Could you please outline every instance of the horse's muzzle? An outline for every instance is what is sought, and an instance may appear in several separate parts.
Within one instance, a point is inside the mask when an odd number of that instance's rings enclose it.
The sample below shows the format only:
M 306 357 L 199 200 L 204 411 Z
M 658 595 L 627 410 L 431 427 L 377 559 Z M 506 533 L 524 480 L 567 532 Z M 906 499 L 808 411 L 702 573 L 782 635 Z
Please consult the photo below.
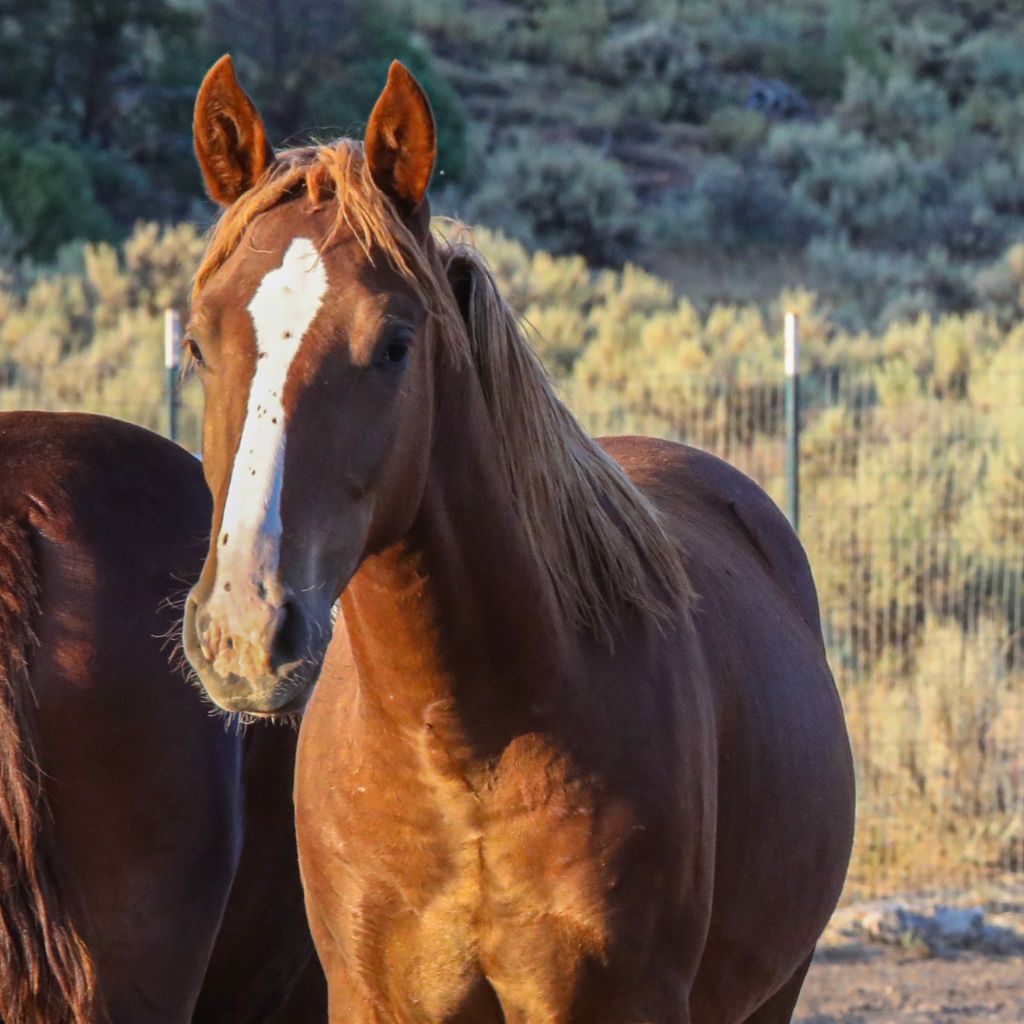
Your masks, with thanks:
M 250 609 L 242 619 L 237 615 L 224 616 L 221 609 L 209 609 L 193 590 L 186 603 L 183 630 L 184 651 L 208 695 L 220 707 L 229 712 L 276 716 L 294 714 L 304 706 L 323 659 L 323 651 L 313 651 L 310 625 L 299 603 L 286 600 L 276 607 L 264 606 Z

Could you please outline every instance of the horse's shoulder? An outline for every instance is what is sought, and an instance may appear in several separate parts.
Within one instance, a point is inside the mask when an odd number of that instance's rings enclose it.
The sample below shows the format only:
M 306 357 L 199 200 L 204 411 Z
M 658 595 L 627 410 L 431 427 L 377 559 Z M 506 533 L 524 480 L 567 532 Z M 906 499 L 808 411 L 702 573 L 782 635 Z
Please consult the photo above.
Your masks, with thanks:
M 800 541 L 780 509 L 759 485 L 731 464 L 707 452 L 684 444 L 646 437 L 601 438 L 600 443 L 668 519 L 671 527 L 681 535 L 683 545 L 692 556 L 700 557 L 693 546 L 707 543 L 721 555 L 720 545 L 725 537 L 759 560 L 779 587 L 785 590 L 808 625 L 820 634 L 820 621 L 816 591 L 807 556 Z

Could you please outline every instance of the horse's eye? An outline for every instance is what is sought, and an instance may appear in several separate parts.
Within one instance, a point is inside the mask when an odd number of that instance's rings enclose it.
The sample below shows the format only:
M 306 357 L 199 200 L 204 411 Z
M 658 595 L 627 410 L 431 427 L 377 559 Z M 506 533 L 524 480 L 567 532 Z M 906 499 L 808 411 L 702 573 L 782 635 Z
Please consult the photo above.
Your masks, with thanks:
M 387 368 L 397 368 L 403 366 L 407 360 L 410 348 L 410 344 L 406 341 L 396 340 L 390 342 L 384 349 L 380 361 L 381 365 Z
M 185 340 L 187 350 L 191 358 L 197 366 L 203 367 L 205 363 L 201 349 L 197 341 L 193 337 L 189 336 Z

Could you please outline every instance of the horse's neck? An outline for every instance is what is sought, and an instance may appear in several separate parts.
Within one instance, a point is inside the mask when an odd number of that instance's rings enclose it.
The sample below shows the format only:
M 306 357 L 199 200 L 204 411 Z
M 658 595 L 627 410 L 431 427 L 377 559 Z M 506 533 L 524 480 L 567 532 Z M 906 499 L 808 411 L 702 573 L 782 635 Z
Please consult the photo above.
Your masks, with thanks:
M 434 449 L 423 502 L 413 530 L 399 544 L 366 561 L 347 589 L 342 604 L 363 698 L 392 714 L 421 720 L 429 708 L 442 705 L 469 723 L 500 720 L 512 729 L 563 675 L 566 641 L 549 578 L 530 549 L 512 503 L 479 387 L 471 373 L 448 370 L 439 393 L 445 396 L 435 412 Z

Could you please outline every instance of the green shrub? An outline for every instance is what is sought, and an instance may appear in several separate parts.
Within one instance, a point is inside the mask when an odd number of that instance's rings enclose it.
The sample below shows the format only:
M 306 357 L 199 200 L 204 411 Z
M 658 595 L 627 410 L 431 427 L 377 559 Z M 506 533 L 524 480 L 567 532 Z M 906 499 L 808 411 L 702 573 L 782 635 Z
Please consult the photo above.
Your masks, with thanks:
M 800 35 L 794 37 L 777 39 L 764 43 L 763 69 L 769 75 L 791 82 L 800 90 L 815 99 L 832 99 L 841 92 L 844 77 L 842 60 L 836 60 L 836 54 Z
M 719 242 L 712 235 L 713 212 L 706 198 L 696 193 L 692 186 L 664 191 L 649 207 L 649 238 L 661 250 L 673 253 L 683 250 L 698 251 L 705 246 Z
M 768 126 L 766 118 L 757 111 L 734 107 L 726 107 L 715 112 L 709 119 L 707 125 L 710 137 L 715 148 L 725 153 L 740 154 L 747 153 L 758 148 L 768 135 Z
M 960 187 L 949 202 L 937 208 L 933 213 L 934 236 L 937 243 L 955 258 L 970 260 L 993 257 L 1004 248 L 1011 228 L 988 202 L 981 183 L 973 182 Z
M 950 52 L 947 76 L 950 87 L 959 92 L 965 91 L 973 85 L 996 91 L 1005 96 L 1016 98 L 1024 89 L 1024 34 L 1019 29 L 1015 32 L 997 31 L 981 32 L 967 36 Z
M 4 277 L 13 267 L 19 253 L 23 248 L 23 242 L 18 236 L 13 224 L 0 205 L 0 283 Z
M 954 27 L 915 17 L 910 22 L 897 25 L 892 32 L 892 51 L 895 65 L 915 79 L 928 78 L 948 82 L 949 63 L 954 44 Z
M 674 21 L 654 20 L 631 25 L 611 34 L 601 47 L 601 71 L 620 91 L 625 90 L 628 97 L 626 107 L 631 115 L 699 122 L 706 118 L 715 102 L 720 88 L 692 33 Z
M 771 245 L 800 248 L 826 223 L 823 211 L 807 201 L 800 192 L 787 189 L 781 177 L 773 168 L 760 165 L 740 165 L 723 156 L 708 162 L 694 183 L 691 200 L 704 217 L 704 235 L 718 246 Z
M 4 169 L 0 179 L 0 206 L 19 239 L 18 255 L 41 260 L 51 260 L 60 246 L 73 239 L 99 239 L 113 237 L 113 224 L 96 200 L 89 165 L 79 149 L 57 142 L 31 142 L 8 132 L 0 131 L 0 164 Z
M 819 122 L 798 122 L 774 125 L 767 141 L 763 156 L 767 163 L 778 170 L 787 184 L 792 184 L 815 167 L 824 164 L 841 164 L 851 162 L 868 147 L 866 141 L 859 133 L 848 132 L 835 120 L 826 120 Z
M 620 165 L 592 147 L 577 142 L 549 141 L 521 133 L 489 161 L 485 178 L 469 206 L 470 218 L 499 227 L 530 245 L 543 247 L 557 253 L 580 253 L 593 264 L 619 263 L 639 236 L 636 214 L 636 197 Z
M 993 210 L 1004 218 L 1014 217 L 1018 219 L 1024 215 L 1024 160 L 1018 155 L 994 158 L 986 162 L 978 171 L 975 183 Z
M 585 70 L 595 67 L 598 63 L 600 50 L 611 23 L 606 0 L 539 0 L 535 17 L 538 32 L 547 41 L 551 52 L 572 67 Z
M 820 224 L 846 235 L 854 246 L 879 250 L 925 251 L 929 245 L 947 244 L 951 232 L 944 218 L 956 216 L 949 211 L 955 205 L 956 185 L 950 170 L 940 159 L 918 157 L 903 143 L 889 147 L 875 144 L 858 131 L 844 132 L 836 123 L 817 125 L 787 125 L 774 128 L 764 154 L 769 165 L 777 169 L 785 185 L 815 212 Z
M 996 262 L 978 271 L 973 283 L 975 293 L 985 307 L 994 312 L 1002 322 L 1008 324 L 1024 316 L 1024 244 L 1016 243 Z
M 731 18 L 718 13 L 717 23 L 708 27 L 703 34 L 708 48 L 721 67 L 732 72 L 750 72 L 783 79 L 807 96 L 816 100 L 832 100 L 839 96 L 843 87 L 845 65 L 848 59 L 874 66 L 880 51 L 874 40 L 874 28 L 867 20 L 858 17 L 855 6 L 835 1 L 823 20 L 817 12 L 811 17 L 798 7 L 760 6 L 731 12 Z
M 808 258 L 813 278 L 822 294 L 837 304 L 835 316 L 838 323 L 855 330 L 873 324 L 885 307 L 900 296 L 913 292 L 919 285 L 913 257 L 873 252 L 852 246 L 848 238 L 839 236 L 813 238 L 808 247 Z
M 862 6 L 839 0 L 831 0 L 823 20 L 809 18 L 798 8 L 761 13 L 749 19 L 748 30 L 761 50 L 760 69 L 768 74 L 788 81 L 812 99 L 834 100 L 842 93 L 848 66 L 863 67 L 878 73 L 885 65 L 885 57 L 877 37 L 877 26 Z
M 949 120 L 952 115 L 946 93 L 933 81 L 914 79 L 902 71 L 883 81 L 856 63 L 849 68 L 841 101 L 836 108 L 836 113 L 844 126 L 889 146 L 900 142 L 915 143 L 931 129 Z

